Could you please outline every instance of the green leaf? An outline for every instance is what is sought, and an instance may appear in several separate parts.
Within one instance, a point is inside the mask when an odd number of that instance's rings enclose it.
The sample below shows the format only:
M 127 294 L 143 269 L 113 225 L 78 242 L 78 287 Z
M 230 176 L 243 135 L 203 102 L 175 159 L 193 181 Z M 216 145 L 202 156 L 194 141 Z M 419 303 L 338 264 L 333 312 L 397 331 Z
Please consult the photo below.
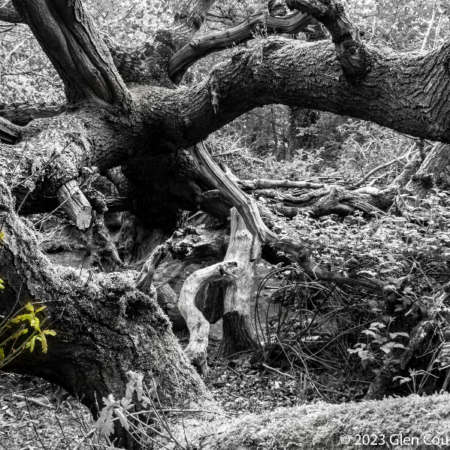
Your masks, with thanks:
M 45 330 L 42 332 L 46 335 L 56 336 L 56 332 L 53 330 Z
M 26 321 L 27 320 L 31 322 L 33 320 L 34 316 L 31 314 L 25 314 L 18 316 L 10 320 L 10 323 L 18 323 L 22 321 Z
M 30 348 L 30 352 L 31 354 L 34 350 L 37 336 L 33 336 L 29 342 L 27 343 L 26 348 Z
M 44 354 L 47 353 L 48 349 L 48 345 L 47 340 L 44 333 L 41 333 L 37 338 L 41 343 L 42 347 L 42 351 Z

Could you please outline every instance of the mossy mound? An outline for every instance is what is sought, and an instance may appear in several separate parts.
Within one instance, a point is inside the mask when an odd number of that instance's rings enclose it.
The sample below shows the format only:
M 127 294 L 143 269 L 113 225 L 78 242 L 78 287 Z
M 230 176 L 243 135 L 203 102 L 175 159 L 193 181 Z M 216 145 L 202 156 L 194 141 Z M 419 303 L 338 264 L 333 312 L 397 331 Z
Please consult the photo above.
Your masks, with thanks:
M 211 435 L 211 423 L 205 433 L 198 440 L 198 447 L 204 450 L 278 450 L 309 449 L 320 450 L 361 449 L 450 449 L 450 394 L 443 394 L 424 397 L 414 395 L 404 398 L 390 398 L 378 401 L 332 405 L 323 403 L 291 408 L 284 408 L 262 415 L 250 415 L 242 416 L 227 423 L 217 424 L 216 432 Z

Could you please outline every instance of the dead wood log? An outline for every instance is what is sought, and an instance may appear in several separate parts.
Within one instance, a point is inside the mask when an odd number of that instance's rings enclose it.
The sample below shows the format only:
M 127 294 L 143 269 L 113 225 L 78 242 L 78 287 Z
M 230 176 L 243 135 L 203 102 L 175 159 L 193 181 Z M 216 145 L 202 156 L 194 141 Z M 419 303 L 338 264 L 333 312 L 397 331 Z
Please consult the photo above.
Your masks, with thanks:
M 234 208 L 231 215 L 232 222 L 231 226 L 230 243 L 224 261 L 194 272 L 184 283 L 180 294 L 178 306 L 187 324 L 190 334 L 190 340 L 185 352 L 193 364 L 199 367 L 205 376 L 208 372 L 206 355 L 209 331 L 209 322 L 198 308 L 195 302 L 195 297 L 202 286 L 212 281 L 225 280 L 224 321 L 224 338 L 221 351 L 225 355 L 241 350 L 255 347 L 255 337 L 250 321 L 250 291 L 255 269 L 255 262 L 261 251 L 261 241 L 247 229 L 243 219 Z
M 70 180 L 58 189 L 57 194 L 58 201 L 60 202 L 61 207 L 80 230 L 85 230 L 90 227 L 92 220 L 92 207 L 82 192 L 78 184 L 75 180 Z

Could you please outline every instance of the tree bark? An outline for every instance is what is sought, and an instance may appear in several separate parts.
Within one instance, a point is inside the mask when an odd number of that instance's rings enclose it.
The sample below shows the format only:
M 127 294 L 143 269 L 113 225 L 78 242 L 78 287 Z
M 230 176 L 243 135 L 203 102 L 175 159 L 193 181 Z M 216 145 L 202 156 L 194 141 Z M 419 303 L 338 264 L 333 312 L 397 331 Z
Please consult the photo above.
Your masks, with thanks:
M 44 354 L 39 349 L 16 358 L 6 369 L 13 372 L 38 376 L 58 384 L 80 399 L 96 415 L 102 399 L 112 393 L 119 399 L 123 395 L 127 378 L 126 373 L 130 370 L 141 372 L 146 376 L 150 371 L 157 377 L 159 393 L 167 404 L 184 404 L 187 399 L 201 401 L 208 398 L 204 386 L 183 355 L 170 329 L 169 322 L 156 303 L 155 294 L 147 295 L 133 288 L 137 272 L 112 273 L 108 275 L 76 270 L 53 265 L 39 250 L 33 233 L 15 213 L 13 200 L 6 185 L 2 182 L 0 186 L 0 220 L 5 235 L 0 256 L 0 274 L 6 285 L 0 304 L 0 314 L 5 315 L 13 312 L 16 306 L 22 306 L 30 300 L 46 307 L 45 314 L 49 328 L 56 330 L 58 336 L 50 338 L 48 353 Z M 121 434 L 122 445 L 130 445 L 128 436 Z
M 450 172 L 450 147 L 446 144 L 435 144 L 422 163 L 420 167 L 415 174 L 413 174 L 405 189 L 408 190 L 419 199 L 424 198 L 432 188 L 434 188 L 441 180 L 448 183 Z

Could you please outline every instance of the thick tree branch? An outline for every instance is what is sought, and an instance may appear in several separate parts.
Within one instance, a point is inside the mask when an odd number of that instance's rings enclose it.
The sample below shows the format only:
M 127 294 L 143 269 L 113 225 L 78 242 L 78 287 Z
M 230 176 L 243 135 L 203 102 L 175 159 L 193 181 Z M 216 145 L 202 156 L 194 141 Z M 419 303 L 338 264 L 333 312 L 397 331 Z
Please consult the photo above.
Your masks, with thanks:
M 447 100 L 450 92 L 450 73 L 446 62 L 450 59 L 450 43 L 431 53 L 400 55 L 371 48 L 372 70 L 356 86 L 343 79 L 341 68 L 332 46 L 326 42 L 306 43 L 276 37 L 262 41 L 252 49 L 240 51 L 229 62 L 216 66 L 207 80 L 189 89 L 161 92 L 149 91 L 148 101 L 163 103 L 166 135 L 177 148 L 192 145 L 251 109 L 267 104 L 278 103 L 347 115 L 370 121 L 413 136 L 450 143 L 450 104 Z M 179 118 L 174 120 L 174 104 Z
M 67 99 L 70 105 L 80 104 L 87 101 L 97 100 L 123 107 L 128 107 L 131 100 L 128 92 L 123 82 L 115 68 L 110 54 L 94 27 L 80 0 L 69 1 L 49 0 L 36 0 L 31 2 L 24 0 L 13 0 L 13 4 L 19 13 L 23 17 L 64 82 Z
M 271 17 L 264 13 L 259 13 L 252 16 L 247 20 L 233 28 L 219 32 L 206 35 L 199 39 L 191 41 L 181 49 L 171 58 L 169 66 L 169 76 L 175 83 L 179 83 L 188 69 L 198 60 L 212 53 L 220 51 L 243 43 L 254 38 L 255 34 L 259 32 L 270 34 L 280 33 L 295 34 L 300 32 L 306 29 L 313 19 L 312 17 L 302 13 L 297 13 L 287 17 Z
M 22 131 L 20 127 L 1 117 L 0 118 L 0 142 L 3 142 L 7 144 L 13 144 L 22 136 Z

